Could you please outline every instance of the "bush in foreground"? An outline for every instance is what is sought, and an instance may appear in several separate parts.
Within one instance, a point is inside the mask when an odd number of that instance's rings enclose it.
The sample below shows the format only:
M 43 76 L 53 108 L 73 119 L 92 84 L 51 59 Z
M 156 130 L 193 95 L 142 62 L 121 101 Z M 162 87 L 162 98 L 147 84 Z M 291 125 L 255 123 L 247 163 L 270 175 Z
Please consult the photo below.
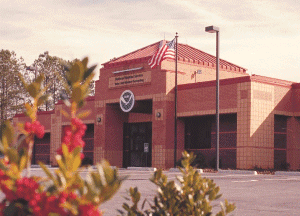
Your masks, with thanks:
M 39 163 L 46 174 L 48 178 L 43 178 L 36 176 L 31 176 L 30 169 L 31 165 L 32 151 L 34 144 L 34 137 L 42 138 L 44 135 L 44 127 L 37 119 L 37 113 L 38 107 L 46 101 L 48 96 L 44 94 L 47 87 L 43 85 L 44 76 L 40 75 L 33 82 L 29 84 L 20 76 L 25 88 L 32 98 L 32 103 L 25 103 L 26 113 L 30 120 L 24 124 L 18 124 L 18 134 L 8 120 L 1 130 L 1 137 L 0 150 L 4 154 L 4 158 L 0 160 L 0 189 L 4 193 L 5 197 L 0 204 L 0 215 L 10 216 L 27 215 L 42 216 L 51 215 L 56 216 L 60 215 L 65 216 L 79 215 L 84 216 L 99 216 L 103 214 L 99 209 L 100 204 L 111 198 L 119 188 L 123 179 L 119 178 L 117 174 L 117 170 L 111 168 L 108 162 L 104 161 L 97 166 L 97 171 L 90 171 L 84 180 L 79 173 L 83 157 L 82 150 L 85 144 L 82 138 L 85 134 L 86 126 L 81 119 L 85 117 L 90 113 L 86 111 L 80 112 L 78 110 L 84 106 L 85 99 L 88 95 L 89 85 L 93 78 L 95 66 L 87 68 L 88 59 L 86 58 L 81 61 L 76 61 L 70 68 L 66 75 L 66 79 L 60 79 L 64 84 L 65 89 L 70 98 L 63 98 L 68 111 L 62 110 L 62 114 L 69 120 L 70 126 L 65 128 L 61 146 L 57 151 L 56 160 L 58 167 L 54 173 L 49 171 L 43 163 Z M 27 171 L 25 177 L 23 170 Z M 16 137 L 22 137 L 17 140 Z
M 123 204 L 123 210 L 117 210 L 123 215 L 132 216 L 136 215 L 139 216 L 147 215 L 160 216 L 168 215 L 177 216 L 202 216 L 212 215 L 213 206 L 212 206 L 211 202 L 220 198 L 222 194 L 219 194 L 220 188 L 210 179 L 200 177 L 202 176 L 191 165 L 195 157 L 192 153 L 183 152 L 182 168 L 179 168 L 181 172 L 181 176 L 177 176 L 178 184 L 174 181 L 168 181 L 167 176 L 160 170 L 156 171 L 150 181 L 158 187 L 158 191 L 152 202 L 144 200 L 140 210 L 139 203 L 141 195 L 137 188 L 130 188 L 129 193 L 132 203 L 130 206 L 127 202 Z M 221 210 L 215 215 L 220 216 L 226 215 L 235 209 L 235 205 L 230 203 L 225 198 L 225 204 L 221 203 Z M 151 207 L 145 210 L 144 210 L 146 202 Z

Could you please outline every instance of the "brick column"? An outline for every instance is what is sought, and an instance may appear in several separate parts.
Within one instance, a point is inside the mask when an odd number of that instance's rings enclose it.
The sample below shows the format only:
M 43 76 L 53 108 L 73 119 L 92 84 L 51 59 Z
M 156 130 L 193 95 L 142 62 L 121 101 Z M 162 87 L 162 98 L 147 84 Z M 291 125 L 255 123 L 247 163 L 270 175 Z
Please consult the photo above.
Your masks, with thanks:
M 102 159 L 105 159 L 105 130 L 104 123 L 106 119 L 105 116 L 105 105 L 104 101 L 96 101 L 95 103 L 96 121 L 94 129 L 94 164 L 100 163 Z M 98 118 L 99 120 L 99 121 L 97 120 Z
M 263 168 L 274 168 L 274 86 L 266 84 L 253 82 L 251 84 L 251 123 L 250 130 L 251 144 L 253 149 L 252 162 L 247 163 L 251 166 L 249 168 L 256 166 Z
M 252 157 L 252 150 L 249 146 L 250 142 L 250 122 L 251 100 L 251 85 L 250 81 L 245 83 L 239 83 L 237 89 L 237 169 L 245 169 L 249 168 L 247 163 L 251 160 L 250 157 Z
M 300 156 L 299 158 L 300 152 L 300 147 L 299 143 L 300 137 L 300 123 L 299 118 L 291 117 L 287 119 L 287 163 L 291 164 L 290 165 L 290 169 L 295 170 L 299 169 L 300 167 Z
M 62 109 L 62 105 L 56 105 L 54 114 L 51 114 L 51 125 L 50 140 L 51 138 L 50 145 L 50 164 L 53 166 L 57 166 L 57 163 L 55 158 L 56 154 L 56 151 L 61 147 L 62 131 L 62 115 L 60 111 Z
M 103 128 L 104 126 L 102 133 L 104 132 L 104 144 L 103 148 L 105 159 L 109 161 L 111 165 L 117 166 L 118 167 L 122 167 L 123 163 L 123 122 L 127 122 L 128 116 L 128 114 L 121 111 L 117 104 L 106 104 L 105 108 L 104 123 Z M 102 137 L 103 139 L 103 134 Z
M 165 96 L 161 94 L 153 97 L 153 107 L 152 130 L 152 167 L 161 168 L 169 168 L 174 166 L 174 100 L 172 100 L 172 95 L 174 98 L 174 94 Z M 161 113 L 161 117 L 157 117 L 158 112 Z
M 246 169 L 250 169 L 256 166 L 262 168 L 274 168 L 274 87 L 275 86 L 256 82 L 249 82 L 245 83 L 240 83 L 238 89 L 238 102 L 237 131 L 238 135 L 237 142 L 237 168 Z

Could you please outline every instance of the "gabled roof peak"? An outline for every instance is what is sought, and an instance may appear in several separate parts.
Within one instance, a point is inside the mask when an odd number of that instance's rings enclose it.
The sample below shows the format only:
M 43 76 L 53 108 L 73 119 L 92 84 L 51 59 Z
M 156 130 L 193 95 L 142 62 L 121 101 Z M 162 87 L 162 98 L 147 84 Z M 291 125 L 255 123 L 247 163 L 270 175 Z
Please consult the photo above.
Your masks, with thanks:
M 216 67 L 216 57 L 212 55 L 195 48 L 189 45 L 185 44 L 178 43 L 178 61 L 185 61 L 197 64 L 200 64 L 212 67 Z M 153 54 L 157 51 L 162 40 L 155 43 L 149 45 L 127 54 L 117 58 L 112 59 L 108 62 L 101 64 L 105 67 L 110 67 L 116 64 L 124 63 L 139 60 L 145 62 L 149 60 Z M 220 68 L 224 70 L 231 71 L 236 71 L 245 73 L 247 69 L 236 65 L 224 60 L 220 59 Z

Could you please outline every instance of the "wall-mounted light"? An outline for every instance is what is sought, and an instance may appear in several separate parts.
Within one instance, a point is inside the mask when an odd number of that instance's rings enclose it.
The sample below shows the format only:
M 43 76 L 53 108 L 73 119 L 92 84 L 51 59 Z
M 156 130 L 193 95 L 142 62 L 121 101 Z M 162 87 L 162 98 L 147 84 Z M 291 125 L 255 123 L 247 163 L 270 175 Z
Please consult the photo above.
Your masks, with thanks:
M 97 120 L 98 124 L 99 123 L 102 121 L 101 117 L 98 117 Z
M 160 118 L 161 117 L 161 113 L 159 112 L 157 112 L 156 115 L 157 118 Z

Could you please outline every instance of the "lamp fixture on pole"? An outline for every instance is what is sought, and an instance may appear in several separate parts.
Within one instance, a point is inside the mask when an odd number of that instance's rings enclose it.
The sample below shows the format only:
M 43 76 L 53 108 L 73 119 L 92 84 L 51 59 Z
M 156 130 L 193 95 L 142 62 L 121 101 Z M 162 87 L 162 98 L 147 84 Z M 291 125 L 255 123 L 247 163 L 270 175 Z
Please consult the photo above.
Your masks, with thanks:
M 216 33 L 216 170 L 219 170 L 219 28 L 215 26 L 207 26 L 209 27 L 205 27 L 205 31 L 211 33 Z

